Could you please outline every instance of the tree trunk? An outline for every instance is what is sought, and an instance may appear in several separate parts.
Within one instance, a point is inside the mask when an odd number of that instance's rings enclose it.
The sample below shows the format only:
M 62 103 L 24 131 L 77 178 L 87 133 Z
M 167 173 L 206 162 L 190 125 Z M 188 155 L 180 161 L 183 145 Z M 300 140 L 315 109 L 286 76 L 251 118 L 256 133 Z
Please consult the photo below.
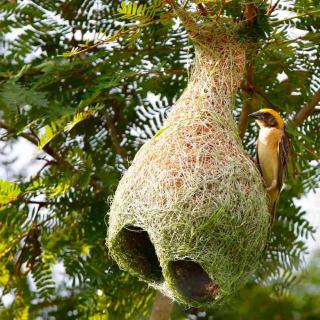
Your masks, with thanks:
M 169 320 L 173 304 L 171 300 L 158 291 L 155 298 L 152 309 L 150 320 Z

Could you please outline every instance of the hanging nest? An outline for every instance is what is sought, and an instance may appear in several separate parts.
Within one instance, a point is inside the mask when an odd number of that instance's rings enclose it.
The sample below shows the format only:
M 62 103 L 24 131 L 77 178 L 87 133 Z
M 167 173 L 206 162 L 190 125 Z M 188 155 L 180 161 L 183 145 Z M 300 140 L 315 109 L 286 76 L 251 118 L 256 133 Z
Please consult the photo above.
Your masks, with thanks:
M 162 129 L 138 151 L 131 166 L 120 181 L 111 206 L 107 244 L 110 252 L 121 268 L 139 277 L 174 300 L 196 306 L 208 306 L 220 301 L 246 282 L 256 267 L 261 253 L 265 246 L 269 228 L 269 215 L 267 207 L 267 200 L 261 177 L 255 165 L 245 152 L 238 135 L 232 112 L 235 96 L 243 75 L 246 58 L 246 45 L 240 45 L 233 35 L 227 35 L 223 30 L 209 30 L 202 31 L 200 41 L 196 42 L 196 48 L 194 65 L 188 85 L 181 97 L 173 107 Z

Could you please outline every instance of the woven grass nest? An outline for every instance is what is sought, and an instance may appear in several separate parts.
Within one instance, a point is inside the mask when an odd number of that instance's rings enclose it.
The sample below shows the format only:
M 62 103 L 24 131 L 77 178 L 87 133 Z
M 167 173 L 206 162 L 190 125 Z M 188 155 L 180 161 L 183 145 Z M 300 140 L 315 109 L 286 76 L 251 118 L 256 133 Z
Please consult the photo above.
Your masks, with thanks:
M 121 268 L 137 276 L 176 301 L 195 306 L 207 307 L 222 301 L 248 280 L 257 265 L 260 255 L 266 244 L 269 228 L 269 215 L 267 207 L 267 200 L 261 177 L 254 164 L 245 152 L 242 146 L 232 112 L 235 96 L 243 75 L 246 57 L 245 46 L 239 44 L 233 37 L 222 33 L 217 37 L 211 37 L 197 43 L 194 65 L 187 87 L 171 111 L 161 130 L 138 151 L 130 167 L 125 173 L 117 188 L 109 214 L 109 226 L 107 244 L 111 254 Z

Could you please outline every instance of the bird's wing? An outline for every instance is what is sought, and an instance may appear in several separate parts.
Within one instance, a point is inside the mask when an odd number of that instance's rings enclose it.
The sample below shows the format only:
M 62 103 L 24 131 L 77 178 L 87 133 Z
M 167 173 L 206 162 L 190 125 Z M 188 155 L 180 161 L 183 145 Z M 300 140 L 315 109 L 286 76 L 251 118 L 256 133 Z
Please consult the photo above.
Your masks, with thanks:
M 256 148 L 256 160 L 258 169 L 261 175 L 262 175 L 262 170 L 260 164 L 258 150 L 258 141 L 257 139 Z
M 284 132 L 279 142 L 278 149 L 278 186 L 277 184 L 279 191 L 280 191 L 282 187 L 283 181 L 284 176 L 287 174 L 287 170 L 289 159 L 289 141 L 287 136 Z

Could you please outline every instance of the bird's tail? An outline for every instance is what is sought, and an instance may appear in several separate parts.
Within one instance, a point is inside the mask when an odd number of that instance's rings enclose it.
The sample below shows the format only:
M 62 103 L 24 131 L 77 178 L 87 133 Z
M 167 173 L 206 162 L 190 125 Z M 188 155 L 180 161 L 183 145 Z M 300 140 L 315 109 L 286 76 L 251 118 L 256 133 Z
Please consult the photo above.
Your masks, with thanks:
M 276 219 L 277 207 L 280 196 L 280 192 L 277 197 L 274 202 L 270 201 L 269 207 L 270 217 L 270 224 L 273 225 L 273 223 L 274 223 Z

